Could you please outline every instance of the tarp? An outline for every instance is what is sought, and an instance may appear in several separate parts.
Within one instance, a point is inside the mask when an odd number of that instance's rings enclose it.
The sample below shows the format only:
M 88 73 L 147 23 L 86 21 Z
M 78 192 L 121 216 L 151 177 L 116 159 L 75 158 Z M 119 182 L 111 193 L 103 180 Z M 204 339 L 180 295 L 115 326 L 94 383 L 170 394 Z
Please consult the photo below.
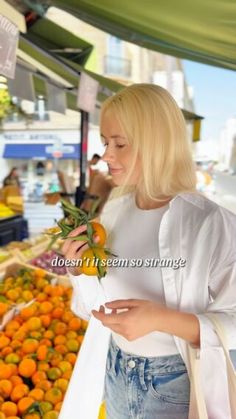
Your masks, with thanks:
M 181 58 L 230 69 L 236 70 L 236 50 L 235 46 L 236 34 L 236 0 L 230 0 L 152 0 L 69 0 L 49 0 L 46 4 L 58 7 L 74 15 L 92 25 L 129 42 L 166 54 Z

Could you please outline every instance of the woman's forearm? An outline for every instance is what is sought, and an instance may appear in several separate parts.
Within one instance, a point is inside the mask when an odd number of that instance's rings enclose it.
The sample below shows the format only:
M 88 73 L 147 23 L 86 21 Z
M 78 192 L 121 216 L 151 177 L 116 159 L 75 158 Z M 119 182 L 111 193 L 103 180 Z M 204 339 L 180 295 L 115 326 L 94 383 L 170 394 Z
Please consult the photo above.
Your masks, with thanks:
M 158 321 L 158 325 L 157 327 L 158 331 L 159 331 L 171 334 L 181 338 L 187 341 L 196 347 L 200 347 L 200 325 L 197 316 L 192 313 L 185 312 L 181 312 L 173 309 L 167 309 L 164 318 L 163 317 Z

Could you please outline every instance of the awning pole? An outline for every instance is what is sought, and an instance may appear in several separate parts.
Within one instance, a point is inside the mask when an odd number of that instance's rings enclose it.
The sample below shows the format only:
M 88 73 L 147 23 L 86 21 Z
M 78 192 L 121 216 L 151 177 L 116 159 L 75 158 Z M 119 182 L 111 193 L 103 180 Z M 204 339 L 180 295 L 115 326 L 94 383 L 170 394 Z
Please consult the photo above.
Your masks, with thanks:
M 86 194 L 86 184 L 87 162 L 87 155 L 88 135 L 89 113 L 81 110 L 81 115 L 80 146 L 80 185 L 76 189 L 75 203 L 78 208 L 81 204 L 84 198 L 85 192 Z

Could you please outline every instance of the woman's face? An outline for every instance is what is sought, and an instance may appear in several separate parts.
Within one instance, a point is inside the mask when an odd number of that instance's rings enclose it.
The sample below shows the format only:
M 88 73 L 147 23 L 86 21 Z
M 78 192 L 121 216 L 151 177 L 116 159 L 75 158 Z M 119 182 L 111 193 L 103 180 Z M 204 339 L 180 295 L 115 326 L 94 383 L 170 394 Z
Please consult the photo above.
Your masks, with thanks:
M 102 159 L 108 164 L 109 170 L 115 184 L 118 185 L 122 185 L 124 184 L 130 170 L 131 165 L 133 161 L 133 155 L 134 153 L 132 147 L 128 142 L 127 138 L 123 130 L 115 116 L 110 112 L 105 114 L 101 122 L 101 133 L 102 141 L 104 145 L 105 149 Z M 138 157 L 135 163 L 134 169 L 128 181 L 128 185 L 135 185 L 137 184 L 141 174 L 141 163 Z

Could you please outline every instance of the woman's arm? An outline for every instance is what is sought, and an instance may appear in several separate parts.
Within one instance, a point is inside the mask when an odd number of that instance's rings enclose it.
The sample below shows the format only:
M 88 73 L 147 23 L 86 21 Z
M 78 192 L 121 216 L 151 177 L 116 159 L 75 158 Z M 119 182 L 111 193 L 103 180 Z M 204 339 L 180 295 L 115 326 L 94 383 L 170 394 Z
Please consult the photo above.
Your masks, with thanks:
M 157 331 L 166 333 L 177 336 L 187 341 L 196 347 L 200 347 L 200 328 L 197 316 L 191 313 L 180 312 L 169 308 L 161 304 L 151 301 L 136 299 L 129 299 L 125 300 L 118 300 L 104 304 L 106 308 L 112 309 L 112 314 L 105 313 L 104 308 L 100 307 L 100 311 L 92 310 L 92 314 L 103 323 L 103 325 L 122 335 L 128 340 L 134 340 L 149 333 Z M 117 313 L 119 309 L 126 310 L 121 312 Z

